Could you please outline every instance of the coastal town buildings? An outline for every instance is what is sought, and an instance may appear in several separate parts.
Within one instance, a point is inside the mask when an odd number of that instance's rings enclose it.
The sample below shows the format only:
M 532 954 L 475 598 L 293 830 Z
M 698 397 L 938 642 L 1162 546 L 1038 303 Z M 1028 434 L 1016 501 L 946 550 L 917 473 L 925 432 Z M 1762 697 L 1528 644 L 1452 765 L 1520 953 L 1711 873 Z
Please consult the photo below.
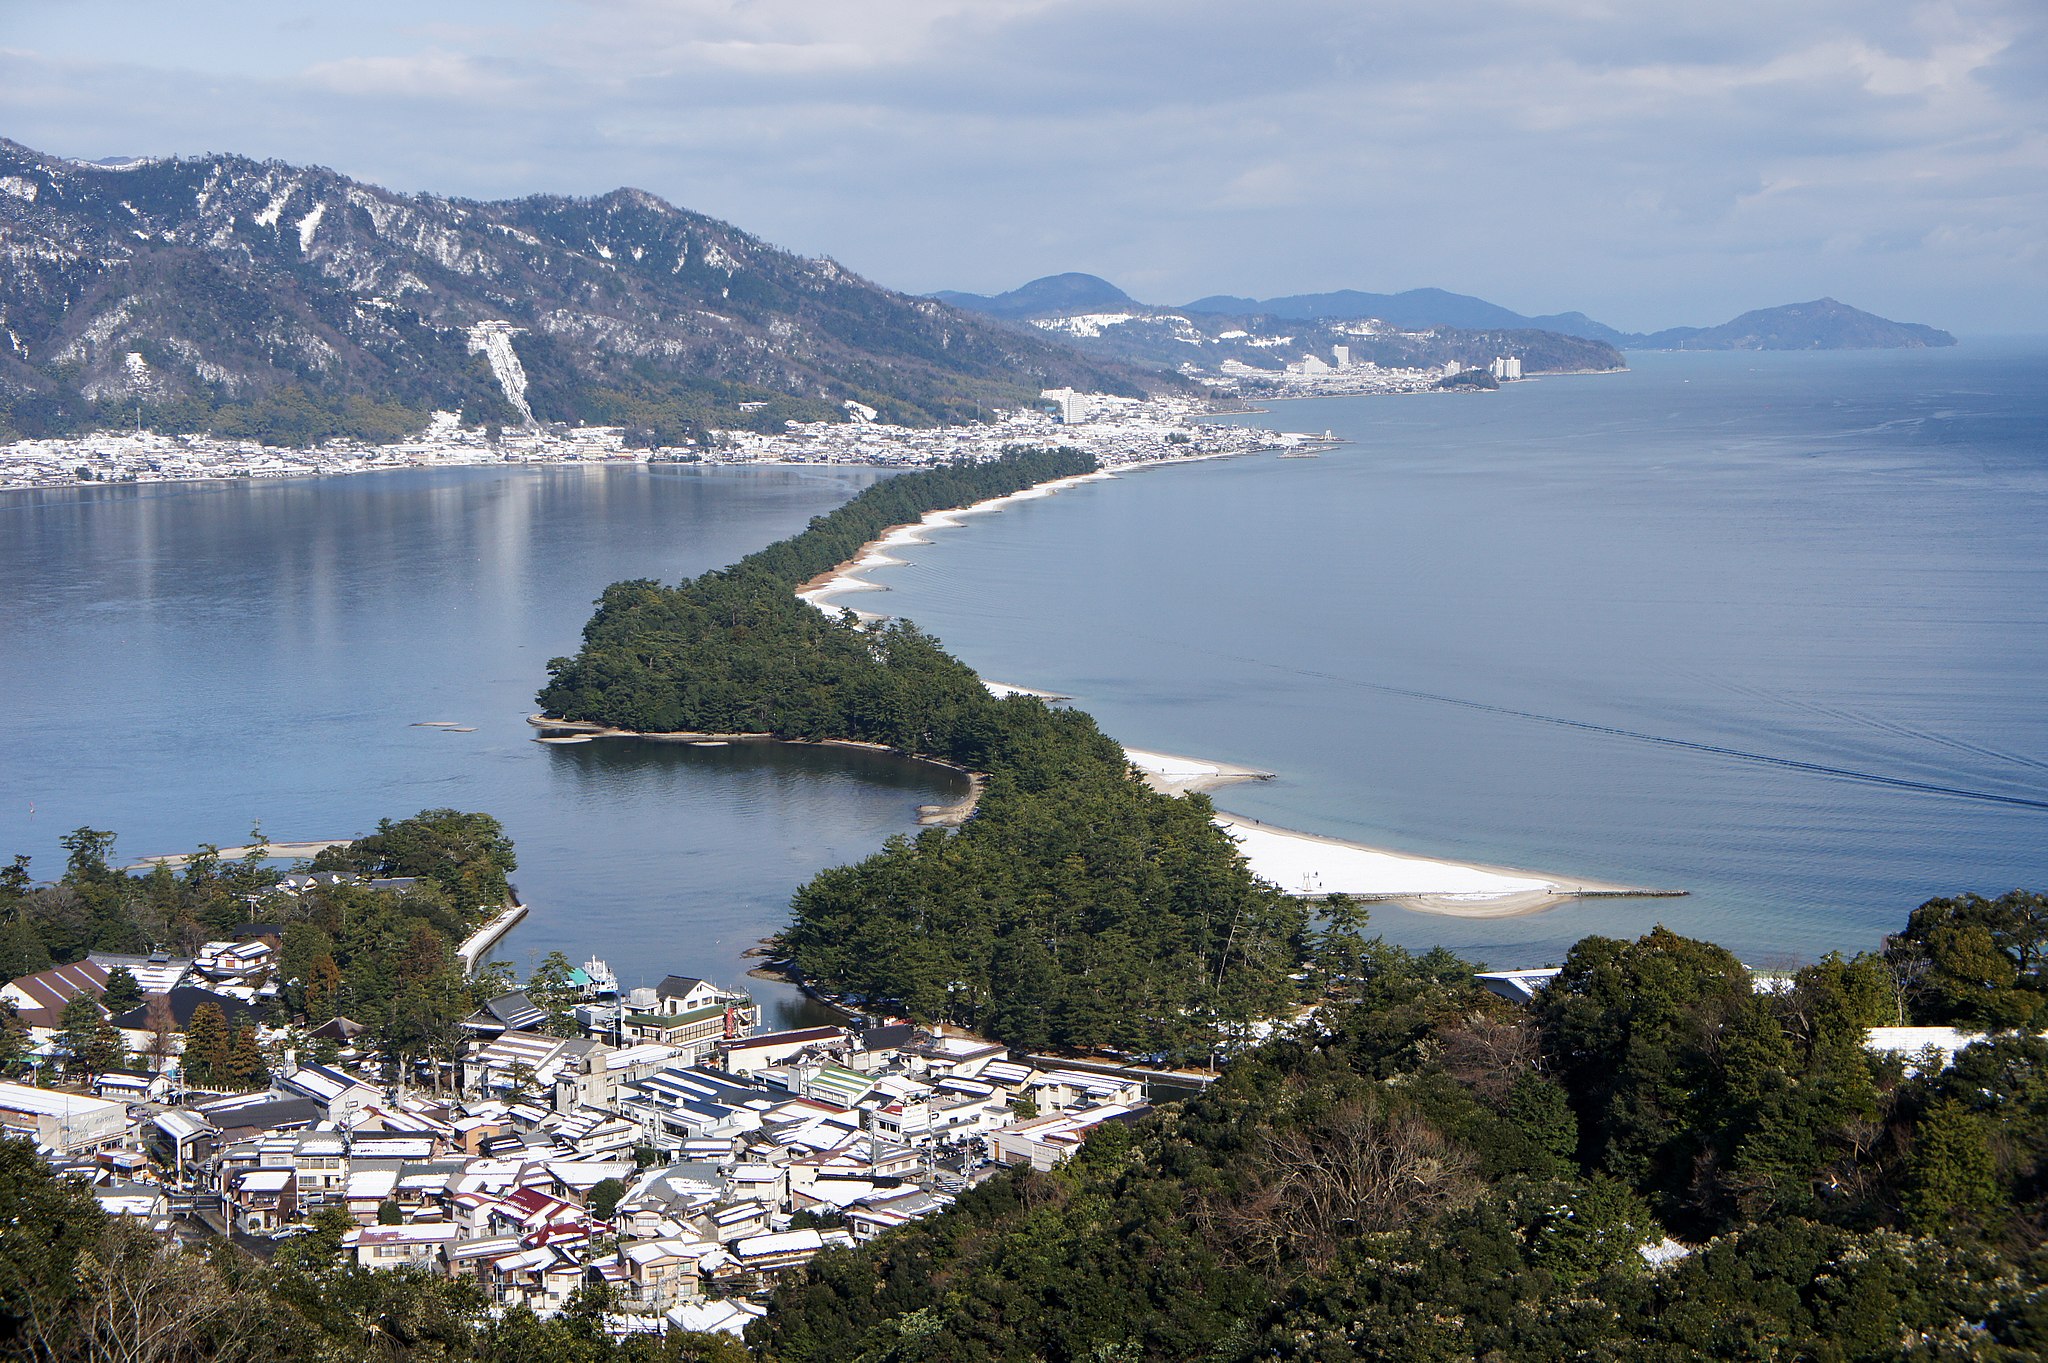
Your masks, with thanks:
M 343 1252 L 363 1270 L 412 1269 L 475 1280 L 495 1305 L 557 1314 L 581 1285 L 600 1280 L 615 1289 L 615 1328 L 743 1329 L 776 1279 L 827 1248 L 853 1245 L 943 1209 L 964 1189 L 1010 1164 L 1047 1169 L 1074 1153 L 1091 1129 L 1147 1111 L 1142 1077 L 1030 1064 L 996 1043 L 890 1019 L 759 1033 L 745 1001 L 700 978 L 672 976 L 609 1007 L 601 993 L 576 1036 L 549 1035 L 550 1013 L 521 991 L 494 998 L 469 1019 L 454 1084 L 442 1093 L 396 1082 L 371 1050 L 320 1064 L 287 1059 L 249 1093 L 184 1091 L 169 1058 L 165 1087 L 109 1098 L 0 1083 L 0 1126 L 93 1183 L 103 1207 L 166 1233 L 290 1236 L 320 1218 L 346 1218 Z M 240 976 L 262 953 L 213 942 L 189 965 Z M 720 1019 L 714 1034 L 671 1042 L 641 1040 L 639 1030 L 695 1026 L 707 1008 Z M 104 971 L 73 972 L 75 988 L 104 987 Z M 43 982 L 17 981 L 33 997 Z
M 1018 444 L 1060 444 L 1085 449 L 1107 467 L 1199 455 L 1237 454 L 1288 446 L 1298 438 L 1237 424 L 1206 421 L 1215 406 L 1210 397 L 1168 396 L 1140 399 L 1063 390 L 1046 394 L 1058 410 L 996 411 L 983 421 L 926 428 L 891 426 L 864 409 L 848 422 L 788 423 L 782 431 L 714 430 L 707 446 L 648 449 L 627 446 L 624 428 L 533 424 L 494 432 L 463 425 L 454 413 L 440 413 L 413 439 L 387 444 L 338 439 L 298 450 L 215 436 L 109 431 L 74 437 L 22 440 L 0 446 L 0 489 L 120 483 L 345 475 L 391 469 L 503 465 L 599 465 L 655 462 L 840 464 L 917 468 L 956 459 L 990 459 Z M 1419 374 L 1366 368 L 1341 371 L 1357 391 L 1403 391 L 1428 386 Z M 1287 376 L 1241 366 L 1247 372 L 1215 380 L 1223 396 L 1248 379 L 1247 391 L 1292 392 Z

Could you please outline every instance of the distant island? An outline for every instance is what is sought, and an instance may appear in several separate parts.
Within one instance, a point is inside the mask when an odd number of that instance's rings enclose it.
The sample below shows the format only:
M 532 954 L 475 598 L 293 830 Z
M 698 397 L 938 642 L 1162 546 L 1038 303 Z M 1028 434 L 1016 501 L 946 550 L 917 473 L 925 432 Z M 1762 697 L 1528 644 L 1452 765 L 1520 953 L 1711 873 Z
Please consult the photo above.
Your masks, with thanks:
M 1372 319 L 1391 327 L 1544 332 L 1596 341 L 1624 350 L 1789 350 L 1947 347 L 1956 344 L 1953 334 L 1927 325 L 1892 321 L 1828 298 L 1749 311 L 1716 327 L 1671 327 L 1652 333 L 1623 332 L 1577 312 L 1527 316 L 1480 298 L 1428 287 L 1391 294 L 1346 290 L 1260 299 L 1225 295 L 1205 296 L 1172 310 L 1139 303 L 1110 282 L 1088 274 L 1068 273 L 1044 277 L 997 296 L 943 291 L 933 296 L 953 306 L 1008 320 L 1038 320 L 1065 315 L 1120 311 L 1171 312 L 1222 317 L 1260 317 L 1300 322 L 1337 323 Z

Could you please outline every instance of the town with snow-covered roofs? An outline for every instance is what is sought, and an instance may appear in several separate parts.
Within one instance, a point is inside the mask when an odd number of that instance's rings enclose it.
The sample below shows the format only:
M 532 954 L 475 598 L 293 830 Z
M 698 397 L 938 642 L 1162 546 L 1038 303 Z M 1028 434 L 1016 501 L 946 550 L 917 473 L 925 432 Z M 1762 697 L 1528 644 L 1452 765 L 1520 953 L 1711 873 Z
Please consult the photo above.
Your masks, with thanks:
M 144 430 L 22 440 L 0 445 L 0 489 L 95 484 L 348 475 L 387 469 L 509 465 L 587 465 L 682 462 L 713 465 L 760 462 L 920 467 L 958 459 L 988 460 L 1017 445 L 1059 444 L 1085 449 L 1107 467 L 1204 455 L 1235 454 L 1290 447 L 1301 437 L 1206 419 L 1215 404 L 1206 397 L 1168 396 L 1141 399 L 1054 389 L 1041 407 L 993 411 L 982 421 L 922 428 L 881 423 L 872 408 L 849 402 L 846 422 L 788 422 L 781 431 L 714 430 L 704 446 L 650 448 L 628 445 L 624 428 L 537 422 L 495 430 L 463 425 L 457 413 L 437 412 L 418 436 L 390 444 L 340 438 L 303 448 L 267 446 L 252 440 L 205 435 L 163 435 Z
M 883 1017 L 761 1033 L 752 1000 L 701 979 L 670 975 L 655 986 L 623 991 L 599 960 L 571 973 L 581 996 L 568 1026 L 521 990 L 491 998 L 463 1021 L 460 1053 L 395 1083 L 368 1030 L 342 1016 L 300 1035 L 268 1027 L 276 935 L 254 923 L 186 959 L 103 955 L 16 978 L 0 990 L 29 1032 L 33 1083 L 0 1083 L 0 1130 L 32 1140 L 54 1166 L 88 1180 L 101 1205 L 171 1237 L 229 1236 L 257 1245 L 343 1222 L 342 1252 L 365 1269 L 410 1268 L 474 1280 L 498 1306 L 557 1314 L 582 1285 L 610 1285 L 614 1333 L 675 1327 L 736 1333 L 760 1313 L 778 1274 L 944 1208 L 962 1191 L 1007 1166 L 1054 1167 L 1076 1151 L 1093 1128 L 1147 1112 L 1147 1076 L 1109 1066 L 1014 1055 L 998 1043 Z M 61 1014 L 77 998 L 101 999 L 122 970 L 140 986 L 143 1000 L 111 1017 L 137 1067 L 96 1074 L 87 1092 L 51 1088 L 62 1053 Z M 242 1090 L 187 1088 L 179 1055 L 192 1014 L 207 1003 L 244 1020 L 266 1046 Z
M 847 1013 L 841 1023 L 762 1032 L 752 999 L 699 978 L 672 975 L 628 991 L 600 960 L 567 974 L 578 997 L 567 1018 L 518 989 L 491 997 L 461 1022 L 462 1045 L 438 1064 L 388 1065 L 369 1030 L 343 1016 L 301 1033 L 269 1026 L 277 945 L 275 929 L 251 923 L 185 958 L 102 954 L 14 978 L 0 992 L 27 1035 L 30 1083 L 0 1082 L 0 1133 L 29 1140 L 56 1169 L 85 1179 L 102 1207 L 172 1239 L 229 1236 L 252 1248 L 322 1228 L 338 1235 L 342 1255 L 365 1270 L 409 1269 L 473 1280 L 496 1306 L 557 1315 L 582 1286 L 606 1285 L 613 1334 L 676 1328 L 737 1334 L 762 1313 L 778 1275 L 946 1208 L 960 1193 L 1007 1167 L 1055 1168 L 1100 1128 L 1144 1115 L 1152 1083 L 1185 1092 L 1206 1077 L 1096 1059 L 1027 1055 L 958 1031 Z M 194 1013 L 211 1005 L 263 1044 L 239 1087 L 187 1087 L 181 1055 Z M 99 1003 L 135 1065 L 94 1074 L 88 1086 L 53 1087 L 64 1052 L 64 1012 L 82 998 Z M 1979 1036 L 1949 1028 L 1872 1027 L 1865 1045 L 1899 1055 L 1910 1070 L 1941 1070 Z M 1533 1005 L 1558 971 L 1552 968 L 1481 972 L 1476 982 L 1509 1000 Z

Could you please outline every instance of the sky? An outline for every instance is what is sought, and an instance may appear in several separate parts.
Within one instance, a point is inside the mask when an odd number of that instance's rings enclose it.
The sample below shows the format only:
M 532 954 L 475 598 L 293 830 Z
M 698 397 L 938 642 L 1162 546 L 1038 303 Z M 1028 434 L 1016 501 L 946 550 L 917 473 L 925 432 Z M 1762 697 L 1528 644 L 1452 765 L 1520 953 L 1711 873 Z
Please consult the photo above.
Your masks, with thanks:
M 1888 316 L 1973 333 L 2048 331 L 2048 7 L 2039 0 L 1715 0 L 1497 0 L 1480 6 L 1413 0 L 366 0 L 311 5 L 292 0 L 0 0 L 0 133 L 42 151 L 83 158 L 228 152 L 325 166 L 395 189 L 484 198 L 638 187 L 898 289 L 998 292 L 1043 274 L 1086 270 L 1149 302 L 1432 286 L 1478 295 L 1528 314 L 1577 310 L 1627 330 L 1717 323 L 1749 308 L 1829 296 Z

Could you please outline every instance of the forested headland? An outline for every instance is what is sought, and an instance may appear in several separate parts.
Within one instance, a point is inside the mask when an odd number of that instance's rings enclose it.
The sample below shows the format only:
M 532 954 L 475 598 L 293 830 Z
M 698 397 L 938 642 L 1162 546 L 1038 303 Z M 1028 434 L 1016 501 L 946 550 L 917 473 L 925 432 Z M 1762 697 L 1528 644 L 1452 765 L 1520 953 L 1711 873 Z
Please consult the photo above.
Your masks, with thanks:
M 1298 903 L 1252 876 L 1204 797 L 1169 798 L 1149 789 L 1087 714 L 1026 696 L 993 697 L 971 670 L 907 620 L 862 624 L 849 611 L 830 617 L 795 598 L 796 585 L 846 560 L 892 525 L 1094 469 L 1089 456 L 1066 450 L 1015 450 L 994 461 L 908 473 L 875 485 L 793 538 L 673 588 L 638 580 L 606 589 L 575 658 L 555 659 L 539 702 L 550 716 L 646 732 L 767 732 L 784 738 L 865 740 L 966 766 L 990 778 L 976 815 L 960 829 L 895 839 L 867 861 L 825 872 L 798 893 L 782 945 L 795 967 L 833 993 L 887 1002 L 921 1019 L 955 1022 L 1020 1046 L 1100 1046 L 1204 1058 L 1219 1034 L 1285 1010 L 1294 1000 L 1306 918 Z
M 454 953 L 461 940 L 505 905 L 517 857 L 498 820 L 486 814 L 435 808 L 403 820 L 381 820 L 374 834 L 319 853 L 310 869 L 343 873 L 286 889 L 288 867 L 271 858 L 259 832 L 246 856 L 225 861 L 207 847 L 176 870 L 160 863 L 141 875 L 117 869 L 110 860 L 116 834 L 85 826 L 64 837 L 68 863 L 54 883 L 36 884 L 25 856 L 0 872 L 0 983 L 97 952 L 140 956 L 156 950 L 188 956 L 208 940 L 233 940 L 257 932 L 278 939 L 277 994 L 249 1016 L 229 1017 L 203 1004 L 185 1041 L 185 1077 L 194 1087 L 259 1087 L 270 1082 L 266 1058 L 256 1047 L 255 1023 L 313 1028 L 341 1015 L 367 1026 L 387 1058 L 397 1064 L 446 1061 L 461 1041 L 460 1019 L 507 983 L 502 973 L 472 982 Z M 93 1073 L 122 1066 L 110 1001 L 74 1000 L 81 1037 L 65 1045 L 74 1072 L 90 1043 Z M 0 1010 L 0 1069 L 16 1063 L 26 1052 L 26 1033 L 13 1013 Z M 140 1058 L 145 1065 L 169 1057 L 167 1012 L 145 1026 L 163 1054 Z M 301 1054 L 319 1055 L 318 1043 L 300 1046 Z

